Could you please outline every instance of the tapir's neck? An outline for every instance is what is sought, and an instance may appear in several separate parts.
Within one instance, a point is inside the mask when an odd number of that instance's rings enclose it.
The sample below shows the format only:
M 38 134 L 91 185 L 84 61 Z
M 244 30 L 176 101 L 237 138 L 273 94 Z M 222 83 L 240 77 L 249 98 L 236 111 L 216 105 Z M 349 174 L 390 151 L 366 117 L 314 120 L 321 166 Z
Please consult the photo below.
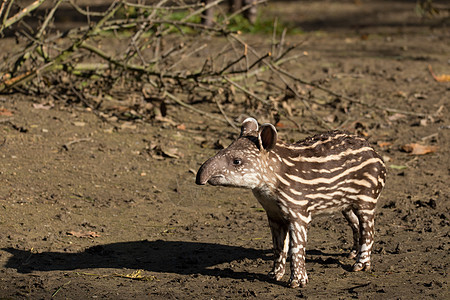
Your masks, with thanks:
M 278 177 L 277 174 L 281 174 L 283 168 L 284 168 L 285 164 L 283 161 L 283 152 L 287 150 L 286 148 L 286 144 L 281 142 L 277 142 L 276 146 L 272 149 L 270 151 L 261 153 L 262 157 L 261 162 L 264 172 L 262 172 L 262 176 L 263 182 L 262 186 L 259 188 L 277 188 Z

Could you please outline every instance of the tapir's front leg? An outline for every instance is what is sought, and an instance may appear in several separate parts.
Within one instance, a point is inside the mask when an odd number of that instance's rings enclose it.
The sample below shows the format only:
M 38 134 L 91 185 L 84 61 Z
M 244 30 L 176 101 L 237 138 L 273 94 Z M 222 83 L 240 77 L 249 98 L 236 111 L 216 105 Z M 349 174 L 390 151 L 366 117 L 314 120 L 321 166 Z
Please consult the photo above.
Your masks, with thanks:
M 307 232 L 307 227 L 311 219 L 311 215 L 305 211 L 303 215 L 301 212 L 292 214 L 291 222 L 289 225 L 290 247 L 290 251 L 289 251 L 291 262 L 291 274 L 289 282 L 289 286 L 293 288 L 299 287 L 305 287 L 308 281 L 308 277 L 306 272 L 305 257 L 306 252 Z
M 276 221 L 268 217 L 269 225 L 271 230 L 273 242 L 274 260 L 273 268 L 269 275 L 272 279 L 279 281 L 284 276 L 286 263 L 289 247 L 289 241 L 288 226 L 283 222 Z

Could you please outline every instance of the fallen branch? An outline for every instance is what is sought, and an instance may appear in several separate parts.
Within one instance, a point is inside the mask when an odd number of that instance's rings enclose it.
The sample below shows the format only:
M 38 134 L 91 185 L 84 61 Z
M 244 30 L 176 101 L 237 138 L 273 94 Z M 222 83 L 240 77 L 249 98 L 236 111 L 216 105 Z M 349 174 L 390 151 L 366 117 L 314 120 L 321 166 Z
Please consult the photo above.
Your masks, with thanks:
M 52 32 L 51 22 L 64 0 L 55 0 L 54 5 L 48 12 L 39 28 L 32 32 L 25 32 L 21 35 L 29 41 L 23 50 L 10 59 L 0 81 L 0 93 L 15 91 L 39 96 L 43 94 L 59 101 L 75 100 L 88 107 L 104 119 L 108 119 L 111 114 L 125 118 L 146 120 L 157 114 L 158 105 L 163 105 L 167 99 L 189 111 L 236 127 L 230 112 L 220 98 L 214 97 L 219 93 L 230 95 L 243 95 L 252 103 L 251 107 L 272 117 L 282 115 L 301 128 L 289 115 L 291 109 L 288 103 L 290 96 L 306 109 L 314 120 L 324 128 L 330 128 L 317 113 L 309 100 L 299 93 L 296 88 L 298 84 L 307 85 L 344 100 L 369 107 L 375 107 L 314 83 L 299 78 L 285 70 L 283 65 L 307 56 L 307 52 L 293 53 L 304 41 L 293 45 L 285 45 L 286 29 L 282 32 L 281 37 L 277 37 L 278 20 L 274 21 L 271 43 L 267 49 L 257 51 L 246 42 L 240 34 L 229 29 L 226 24 L 235 14 L 224 18 L 222 23 L 209 26 L 192 21 L 196 15 L 199 19 L 204 11 L 225 1 L 216 0 L 206 5 L 199 3 L 187 4 L 162 0 L 152 5 L 135 4 L 122 0 L 115 0 L 105 12 L 91 12 L 70 0 L 74 11 L 87 17 L 87 24 L 64 33 Z M 205 99 L 218 106 L 220 113 L 214 114 L 199 109 L 188 101 L 201 101 Z M 3 3 L 0 7 L 0 17 L 8 21 L 9 7 Z M 242 8 L 239 12 L 268 0 L 258 0 Z M 112 44 L 105 47 L 103 43 L 112 34 L 118 37 L 111 40 Z M 120 107 L 119 113 L 111 112 L 104 107 Z M 217 37 L 221 37 L 218 51 L 214 45 Z M 409 113 L 388 108 L 381 108 L 385 111 Z M 181 17 L 174 18 L 173 12 L 184 12 Z M 126 15 L 129 7 L 133 7 L 133 15 Z M 20 20 L 26 13 L 14 15 Z M 90 17 L 96 17 L 96 23 L 90 21 Z M 286 90 L 290 93 L 287 97 L 282 97 Z M 42 0 L 32 3 L 40 6 Z M 150 83 L 148 91 L 144 87 Z

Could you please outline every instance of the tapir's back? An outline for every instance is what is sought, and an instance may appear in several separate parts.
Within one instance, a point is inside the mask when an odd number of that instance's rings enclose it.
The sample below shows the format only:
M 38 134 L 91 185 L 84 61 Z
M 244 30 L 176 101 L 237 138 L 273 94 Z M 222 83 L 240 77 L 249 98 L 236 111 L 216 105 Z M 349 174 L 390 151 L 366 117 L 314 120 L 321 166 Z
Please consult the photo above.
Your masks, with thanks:
M 333 131 L 311 137 L 293 144 L 277 143 L 277 147 L 273 149 L 270 158 L 274 161 L 281 161 L 280 169 L 277 173 L 278 183 L 278 188 L 282 189 L 286 195 L 295 199 L 304 198 L 321 202 L 328 206 L 345 204 L 349 201 L 337 203 L 338 199 L 346 197 L 350 200 L 358 195 L 365 195 L 370 197 L 369 202 L 375 202 L 385 182 L 386 170 L 382 159 L 373 149 L 366 140 L 360 137 L 339 131 Z M 322 207 L 318 204 L 313 206 L 313 210 Z

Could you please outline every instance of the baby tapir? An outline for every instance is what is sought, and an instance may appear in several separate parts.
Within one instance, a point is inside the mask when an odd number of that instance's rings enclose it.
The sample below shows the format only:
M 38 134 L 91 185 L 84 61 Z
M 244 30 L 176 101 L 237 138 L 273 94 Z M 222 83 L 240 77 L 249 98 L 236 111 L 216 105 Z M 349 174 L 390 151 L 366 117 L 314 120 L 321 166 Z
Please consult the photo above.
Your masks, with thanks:
M 201 166 L 197 174 L 196 183 L 202 185 L 209 183 L 213 185 L 241 187 L 250 189 L 266 211 L 272 235 L 275 258 L 273 268 L 269 275 L 272 279 L 279 280 L 284 276 L 287 257 L 289 255 L 291 273 L 289 283 L 291 287 L 305 286 L 308 280 L 305 267 L 305 247 L 307 239 L 307 227 L 311 220 L 311 214 L 341 210 L 352 229 L 354 245 L 348 257 L 357 258 L 352 270 L 357 271 L 370 269 L 370 258 L 374 237 L 374 212 L 377 200 L 385 183 L 386 171 L 383 161 L 365 139 L 339 131 L 334 131 L 308 138 L 294 144 L 287 144 L 277 139 L 277 131 L 272 124 L 264 124 L 259 128 L 257 121 L 248 117 L 242 124 L 240 137 L 227 148 L 220 151 Z

